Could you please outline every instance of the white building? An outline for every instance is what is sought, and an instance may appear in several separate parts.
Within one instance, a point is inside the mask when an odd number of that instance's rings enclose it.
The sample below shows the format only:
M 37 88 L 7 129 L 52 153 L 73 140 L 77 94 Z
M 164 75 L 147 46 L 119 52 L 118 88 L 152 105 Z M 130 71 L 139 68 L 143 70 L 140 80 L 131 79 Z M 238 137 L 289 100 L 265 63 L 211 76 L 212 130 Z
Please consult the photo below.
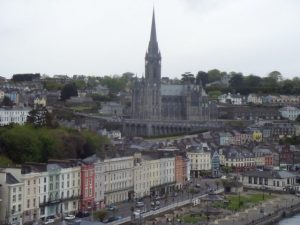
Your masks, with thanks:
M 204 151 L 203 149 L 199 148 L 198 148 L 194 150 L 189 150 L 191 151 L 187 152 L 187 157 L 189 158 L 191 165 L 191 176 L 197 178 L 201 176 L 201 171 L 210 171 L 211 169 L 211 155 L 210 151 Z
M 139 152 L 134 155 L 135 159 L 134 174 L 134 188 L 135 198 L 140 198 L 145 196 L 154 195 L 161 195 L 171 191 L 176 184 L 175 177 L 175 157 L 171 156 L 163 156 L 160 154 L 145 154 L 141 155 Z
M 280 191 L 284 191 L 288 189 L 292 189 L 300 192 L 299 188 L 299 184 L 296 184 L 296 175 L 286 171 L 250 171 L 243 173 L 240 177 L 240 182 L 242 182 L 244 186 L 253 188 L 262 189 L 275 190 Z
M 39 194 L 38 183 L 40 174 L 35 172 L 31 173 L 26 173 L 22 172 L 20 168 L 7 168 L 6 170 L 24 184 L 23 189 L 24 189 L 23 202 L 23 214 L 22 219 L 23 223 L 33 223 L 38 221 L 39 219 Z
M 39 215 L 40 213 L 40 219 L 44 219 L 48 216 L 48 212 L 47 207 L 46 205 L 48 201 L 49 191 L 49 175 L 47 171 L 48 170 L 44 170 L 46 171 L 40 172 L 40 176 L 38 185 L 39 191 L 39 200 L 40 210 Z
M 79 209 L 80 190 L 81 188 L 81 167 L 76 165 L 72 165 L 68 163 L 60 163 L 58 164 L 61 168 L 60 173 L 59 185 L 60 187 L 60 195 L 61 203 L 60 212 L 65 216 L 71 214 L 75 214 Z
M 133 185 L 133 172 L 134 156 L 128 157 L 121 157 L 109 159 L 104 159 L 105 175 L 104 180 L 105 200 L 105 204 L 109 204 L 124 201 L 129 199 L 134 198 Z
M 260 96 L 256 94 L 249 94 L 247 98 L 247 103 L 258 104 L 262 104 L 263 101 L 261 96 Z
M 152 175 L 151 171 L 152 165 L 151 167 L 152 160 L 144 160 L 142 157 L 141 153 L 135 153 L 134 158 L 135 156 L 134 173 L 134 196 L 135 198 L 139 198 L 150 195 L 151 182 L 150 177 Z
M 175 183 L 175 157 L 167 157 L 165 158 L 161 158 L 160 161 L 160 185 L 173 184 Z
M 0 170 L 0 197 L 3 201 L 0 201 L 0 223 L 6 224 L 17 225 L 22 225 L 23 204 L 24 198 L 23 200 L 24 192 L 24 183 L 21 182 L 15 177 L 10 173 L 4 170 Z
M 235 94 L 227 93 L 229 94 L 224 94 L 219 96 L 218 99 L 219 102 L 225 104 L 242 105 L 243 103 L 243 96 L 242 96 L 238 93 L 239 94 Z
M 297 118 L 299 114 L 300 116 L 300 109 L 295 107 L 287 106 L 288 107 L 284 107 L 280 109 L 279 108 L 279 112 L 280 112 L 282 117 L 287 119 L 295 121 Z
M 27 117 L 29 113 L 30 109 L 28 108 L 16 108 L 8 109 L 0 108 L 0 126 L 7 125 L 11 123 L 23 124 L 27 121 Z

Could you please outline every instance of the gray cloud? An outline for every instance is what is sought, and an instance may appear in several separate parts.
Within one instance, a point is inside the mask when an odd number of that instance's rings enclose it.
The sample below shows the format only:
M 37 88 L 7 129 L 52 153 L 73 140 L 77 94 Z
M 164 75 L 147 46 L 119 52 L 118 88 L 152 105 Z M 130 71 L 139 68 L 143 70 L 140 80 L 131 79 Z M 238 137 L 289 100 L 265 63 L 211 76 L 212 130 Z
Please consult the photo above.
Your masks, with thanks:
M 126 71 L 131 71 L 142 75 L 144 68 L 144 63 L 143 59 L 149 38 L 151 17 L 153 2 L 146 0 L 30 0 L 0 0 L 0 75 L 10 76 L 14 73 L 29 72 L 38 72 L 50 74 L 83 74 L 92 75 L 119 74 Z M 300 55 L 300 1 L 294 0 L 170 0 L 159 1 L 154 1 L 156 10 L 158 39 L 163 58 L 163 75 L 168 76 L 177 76 L 186 71 L 194 72 L 216 68 L 227 71 L 238 71 L 263 75 L 275 69 L 279 70 L 287 76 L 300 75 L 299 59 Z

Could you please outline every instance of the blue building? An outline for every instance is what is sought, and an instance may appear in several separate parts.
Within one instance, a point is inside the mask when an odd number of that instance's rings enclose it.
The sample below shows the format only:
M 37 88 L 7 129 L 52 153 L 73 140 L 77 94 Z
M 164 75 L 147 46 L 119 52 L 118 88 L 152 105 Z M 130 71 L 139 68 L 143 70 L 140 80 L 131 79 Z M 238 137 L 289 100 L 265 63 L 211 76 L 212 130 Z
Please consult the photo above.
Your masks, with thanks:
M 220 169 L 220 159 L 218 151 L 215 151 L 212 156 L 211 163 L 212 178 L 213 177 L 219 177 Z

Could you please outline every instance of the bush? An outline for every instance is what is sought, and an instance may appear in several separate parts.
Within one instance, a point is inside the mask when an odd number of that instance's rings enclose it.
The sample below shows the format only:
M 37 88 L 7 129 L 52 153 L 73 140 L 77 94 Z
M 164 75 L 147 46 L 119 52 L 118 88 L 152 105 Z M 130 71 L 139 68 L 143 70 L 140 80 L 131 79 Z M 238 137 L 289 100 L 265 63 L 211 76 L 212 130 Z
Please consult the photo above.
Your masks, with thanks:
M 101 223 L 108 214 L 106 210 L 101 210 L 97 212 L 96 213 L 95 215 L 96 219 L 97 219 L 101 221 Z

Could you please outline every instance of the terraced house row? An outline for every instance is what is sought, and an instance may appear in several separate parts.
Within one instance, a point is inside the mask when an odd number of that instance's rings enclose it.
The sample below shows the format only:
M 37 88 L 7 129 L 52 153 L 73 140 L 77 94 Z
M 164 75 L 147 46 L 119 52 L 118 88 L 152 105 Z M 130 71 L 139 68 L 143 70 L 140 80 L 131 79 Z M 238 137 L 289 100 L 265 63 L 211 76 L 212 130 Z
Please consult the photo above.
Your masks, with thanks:
M 15 168 L 0 168 L 0 224 L 31 224 L 36 221 L 43 220 L 50 216 L 61 217 L 83 211 L 95 210 L 104 207 L 109 204 L 123 201 L 132 200 L 140 197 L 159 194 L 163 194 L 175 188 L 181 188 L 188 182 L 190 170 L 188 160 L 185 156 L 152 152 L 151 154 L 137 153 L 132 156 L 126 156 L 108 159 L 101 159 L 95 156 L 92 156 L 83 160 L 52 160 L 47 163 L 27 163 Z

